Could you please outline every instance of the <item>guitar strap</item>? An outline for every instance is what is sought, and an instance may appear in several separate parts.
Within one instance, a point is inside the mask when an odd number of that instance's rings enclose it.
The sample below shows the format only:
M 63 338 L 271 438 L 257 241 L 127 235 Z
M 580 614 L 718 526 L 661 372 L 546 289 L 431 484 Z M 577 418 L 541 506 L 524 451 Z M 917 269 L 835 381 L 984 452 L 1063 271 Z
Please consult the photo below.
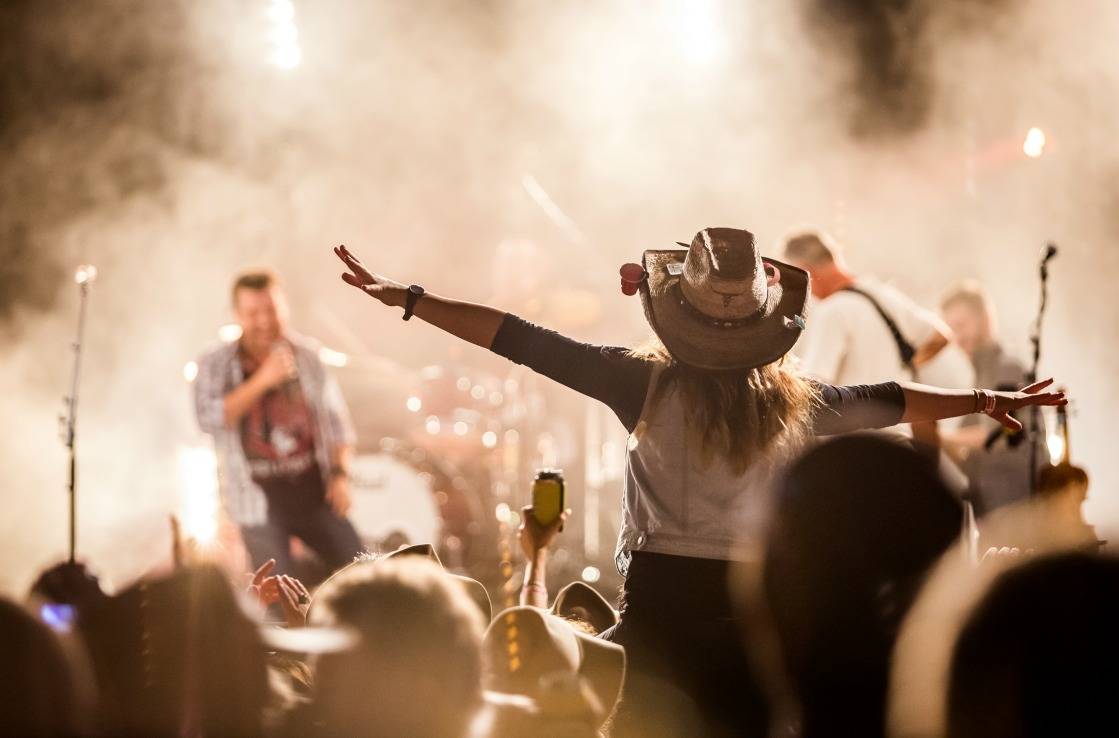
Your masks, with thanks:
M 841 287 L 841 291 L 857 294 L 868 300 L 882 319 L 892 336 L 896 344 L 902 364 L 916 377 L 916 369 L 913 363 L 913 359 L 916 353 L 916 349 L 902 334 L 897 324 L 872 295 L 856 286 Z

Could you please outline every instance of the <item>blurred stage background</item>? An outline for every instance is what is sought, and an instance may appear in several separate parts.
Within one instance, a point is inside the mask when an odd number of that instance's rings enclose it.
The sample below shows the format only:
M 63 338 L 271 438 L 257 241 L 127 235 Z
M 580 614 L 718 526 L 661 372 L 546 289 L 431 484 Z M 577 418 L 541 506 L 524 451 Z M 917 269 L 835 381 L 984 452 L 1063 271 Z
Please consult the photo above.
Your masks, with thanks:
M 631 344 L 646 335 L 639 303 L 618 293 L 616 266 L 714 224 L 749 227 L 769 250 L 792 226 L 820 225 L 839 237 L 855 269 L 892 282 L 928 306 L 958 277 L 978 277 L 995 295 L 1003 335 L 1023 360 L 1037 300 L 1037 256 L 1046 240 L 1057 242 L 1041 372 L 1066 384 L 1072 397 L 1072 457 L 1093 474 L 1087 517 L 1109 539 L 1119 526 L 1119 468 L 1109 416 L 1117 405 L 1119 238 L 1119 122 L 1118 5 L 1106 0 L 716 2 L 401 2 L 342 0 L 8 0 L 0 5 L 0 390 L 4 412 L 0 590 L 21 591 L 39 569 L 66 555 L 66 462 L 56 420 L 66 394 L 77 305 L 73 268 L 88 261 L 100 269 L 89 307 L 80 412 L 79 553 L 113 584 L 124 583 L 167 554 L 171 511 L 202 528 L 212 512 L 212 477 L 190 403 L 189 364 L 231 320 L 227 288 L 237 268 L 272 264 L 285 275 L 296 328 L 327 344 L 373 464 L 371 476 L 416 486 L 490 485 L 463 518 L 489 531 L 529 499 L 524 474 L 543 462 L 565 468 L 577 519 L 564 535 L 565 569 L 597 568 L 609 584 L 624 439 L 606 411 L 381 307 L 342 284 L 330 246 L 345 242 L 376 271 L 442 294 L 493 303 L 583 339 Z M 420 524 L 436 525 L 430 503 Z

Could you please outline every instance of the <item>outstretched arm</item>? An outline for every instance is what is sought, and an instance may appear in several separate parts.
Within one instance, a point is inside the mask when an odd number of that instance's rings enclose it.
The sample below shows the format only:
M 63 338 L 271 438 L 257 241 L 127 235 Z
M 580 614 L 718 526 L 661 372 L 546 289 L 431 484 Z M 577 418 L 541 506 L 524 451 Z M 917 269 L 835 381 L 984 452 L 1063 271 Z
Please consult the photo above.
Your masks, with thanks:
M 961 416 L 984 411 L 981 400 L 985 399 L 972 390 L 959 390 L 934 387 L 913 383 L 901 383 L 905 399 L 905 411 L 901 421 L 909 423 L 931 421 Z M 989 415 L 1011 430 L 1021 430 L 1022 424 L 1009 414 L 1013 411 L 1030 406 L 1062 406 L 1068 403 L 1063 391 L 1043 391 L 1052 384 L 1053 379 L 1047 379 L 1028 386 L 1016 392 L 985 391 L 994 396 L 994 406 Z
M 625 348 L 582 343 L 486 306 L 456 301 L 425 294 L 416 304 L 414 314 L 451 334 L 494 352 L 564 385 L 586 396 L 603 402 L 613 410 L 628 430 L 632 431 L 639 419 L 652 371 L 651 362 L 632 356 Z M 370 272 L 343 246 L 334 251 L 351 271 L 342 275 L 344 281 L 388 305 L 404 306 L 407 290 L 401 285 Z
M 426 293 L 417 302 L 414 311 L 415 316 L 457 337 L 486 349 L 490 348 L 505 316 L 505 312 L 483 305 L 453 300 Z M 333 250 L 351 272 L 341 275 L 344 281 L 389 306 L 404 307 L 407 296 L 406 286 L 370 272 L 344 245 Z

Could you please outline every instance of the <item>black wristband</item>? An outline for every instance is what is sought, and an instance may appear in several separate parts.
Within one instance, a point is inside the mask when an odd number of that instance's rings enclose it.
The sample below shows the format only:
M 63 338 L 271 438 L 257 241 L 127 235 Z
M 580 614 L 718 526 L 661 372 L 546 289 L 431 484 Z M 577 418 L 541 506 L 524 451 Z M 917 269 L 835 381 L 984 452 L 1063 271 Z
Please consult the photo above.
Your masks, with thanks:
M 404 311 L 403 320 L 408 321 L 412 316 L 418 299 L 425 294 L 424 287 L 414 284 L 408 287 L 405 307 Z

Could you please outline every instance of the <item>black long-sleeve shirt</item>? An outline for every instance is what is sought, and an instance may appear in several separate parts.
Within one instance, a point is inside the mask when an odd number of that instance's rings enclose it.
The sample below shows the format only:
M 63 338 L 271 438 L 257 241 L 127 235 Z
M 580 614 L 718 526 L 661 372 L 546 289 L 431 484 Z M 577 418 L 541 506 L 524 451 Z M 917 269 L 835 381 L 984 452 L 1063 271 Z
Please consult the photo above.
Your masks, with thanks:
M 610 407 L 628 431 L 632 432 L 639 421 L 654 369 L 654 362 L 633 356 L 625 347 L 597 345 L 579 342 L 511 315 L 506 316 L 493 341 L 491 350 L 518 364 L 524 365 L 582 394 L 600 401 Z M 820 399 L 811 421 L 816 435 L 827 435 L 863 429 L 887 427 L 900 423 L 905 409 L 904 393 L 897 381 L 879 384 L 840 386 L 816 383 Z

